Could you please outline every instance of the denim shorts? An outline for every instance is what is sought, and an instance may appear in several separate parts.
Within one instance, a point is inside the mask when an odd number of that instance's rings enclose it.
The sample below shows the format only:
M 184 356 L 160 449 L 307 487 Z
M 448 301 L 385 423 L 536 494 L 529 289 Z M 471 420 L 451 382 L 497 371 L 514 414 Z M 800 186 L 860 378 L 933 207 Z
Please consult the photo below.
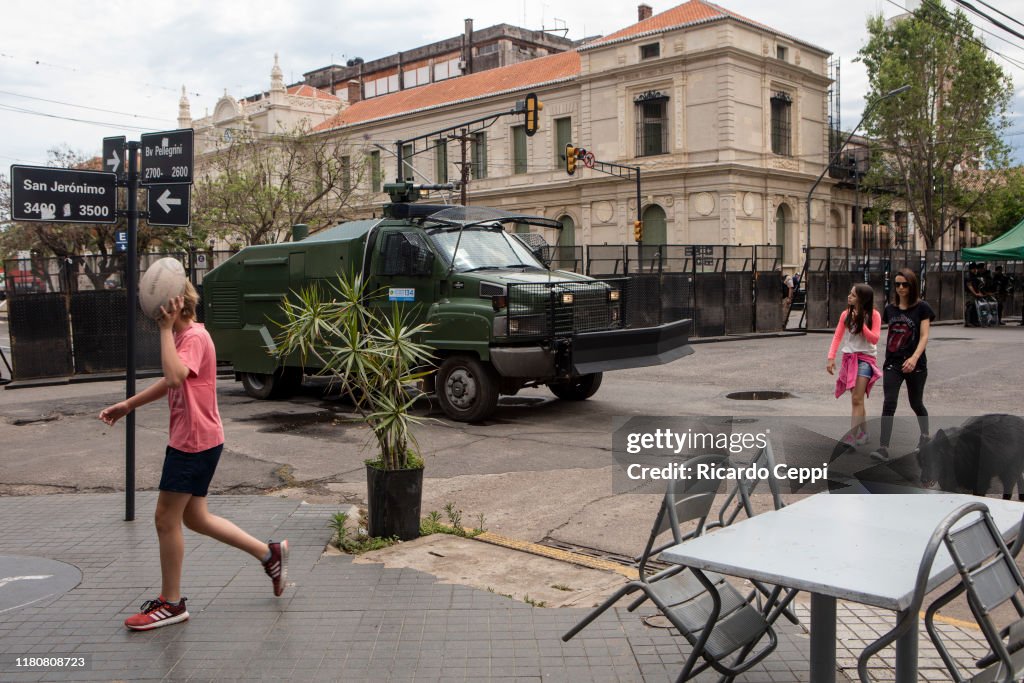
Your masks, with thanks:
M 873 376 L 873 370 L 869 362 L 863 360 L 859 360 L 858 363 L 857 376 L 869 378 Z
M 188 453 L 167 446 L 159 488 L 162 491 L 186 493 L 201 497 L 206 496 L 223 448 L 223 443 L 205 451 L 194 453 Z

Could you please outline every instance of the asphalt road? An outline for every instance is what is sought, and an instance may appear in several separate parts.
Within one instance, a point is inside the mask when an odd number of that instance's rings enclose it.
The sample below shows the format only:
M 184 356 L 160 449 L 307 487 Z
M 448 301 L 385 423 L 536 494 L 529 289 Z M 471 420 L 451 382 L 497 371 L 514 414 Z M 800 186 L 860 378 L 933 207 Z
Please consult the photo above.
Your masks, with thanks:
M 483 514 L 487 528 L 525 541 L 550 540 L 632 555 L 641 548 L 659 497 L 621 493 L 612 484 L 612 431 L 623 419 L 651 416 L 732 416 L 752 430 L 758 423 L 791 425 L 780 459 L 790 463 L 817 464 L 833 450 L 828 435 L 841 435 L 848 423 L 849 401 L 832 397 L 833 382 L 824 369 L 829 336 L 813 334 L 799 337 L 756 339 L 695 345 L 695 354 L 669 365 L 607 374 L 601 389 L 591 400 L 577 403 L 557 400 L 545 389 L 530 389 L 503 399 L 495 418 L 481 424 L 452 423 L 425 399 L 416 410 L 426 422 L 415 431 L 426 461 L 424 513 L 454 502 L 473 523 Z M 227 379 L 220 382 L 219 398 L 226 431 L 226 449 L 213 487 L 217 491 L 296 496 L 319 502 L 361 502 L 365 497 L 365 460 L 375 454 L 370 435 L 345 400 L 325 395 L 320 386 L 309 386 L 291 402 L 259 401 L 246 397 L 239 384 Z M 103 407 L 123 397 L 124 383 L 107 382 L 0 390 L 0 495 L 123 490 L 125 479 L 125 432 L 122 424 L 109 428 L 95 418 Z M 1024 329 L 1016 326 L 988 329 L 936 326 L 928 351 L 930 371 L 925 400 L 933 417 L 934 425 L 961 423 L 964 416 L 993 412 L 1021 413 L 1024 379 L 1020 352 Z M 156 487 L 166 435 L 167 409 L 156 404 L 137 411 L 137 487 L 147 490 Z M 869 444 L 831 464 L 834 471 L 853 472 L 871 467 Z M 730 392 L 786 391 L 790 398 L 769 401 L 729 399 Z M 869 417 L 881 413 L 881 387 L 868 401 Z M 897 415 L 910 414 L 904 400 Z M 767 507 L 767 496 L 756 503 Z

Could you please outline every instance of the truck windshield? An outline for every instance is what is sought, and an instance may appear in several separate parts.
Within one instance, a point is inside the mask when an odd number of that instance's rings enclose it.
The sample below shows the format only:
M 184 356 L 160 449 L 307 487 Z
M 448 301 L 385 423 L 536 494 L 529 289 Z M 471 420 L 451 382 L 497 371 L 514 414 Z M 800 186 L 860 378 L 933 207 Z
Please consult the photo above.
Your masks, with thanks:
M 430 237 L 438 251 L 448 264 L 452 264 L 452 257 L 458 242 L 458 250 L 455 254 L 454 267 L 457 271 L 463 271 L 510 267 L 527 267 L 545 269 L 544 265 L 536 258 L 522 242 L 504 231 L 491 228 L 467 228 L 462 231 L 461 241 L 458 230 L 439 230 L 431 233 Z

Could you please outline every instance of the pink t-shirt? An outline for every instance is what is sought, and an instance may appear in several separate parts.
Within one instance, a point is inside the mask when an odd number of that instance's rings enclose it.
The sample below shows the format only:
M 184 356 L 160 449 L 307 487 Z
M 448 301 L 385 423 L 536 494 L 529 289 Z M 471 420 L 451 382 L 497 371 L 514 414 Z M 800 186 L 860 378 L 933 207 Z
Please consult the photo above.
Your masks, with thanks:
M 193 322 L 188 328 L 174 335 L 175 348 L 181 360 L 190 372 L 181 387 L 168 389 L 168 399 L 170 410 L 169 445 L 178 450 L 189 453 L 198 453 L 224 443 L 223 429 L 218 409 L 216 393 L 216 353 L 211 337 L 202 324 Z

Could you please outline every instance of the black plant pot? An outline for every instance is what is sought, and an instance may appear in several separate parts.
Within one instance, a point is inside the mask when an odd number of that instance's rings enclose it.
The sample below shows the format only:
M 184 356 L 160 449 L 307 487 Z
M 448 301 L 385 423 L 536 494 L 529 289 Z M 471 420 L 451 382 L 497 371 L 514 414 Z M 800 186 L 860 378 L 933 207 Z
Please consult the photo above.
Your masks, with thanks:
M 404 541 L 420 537 L 419 529 L 422 492 L 423 468 L 386 471 L 367 464 L 366 469 L 368 497 L 368 534 L 372 537 L 396 537 Z

